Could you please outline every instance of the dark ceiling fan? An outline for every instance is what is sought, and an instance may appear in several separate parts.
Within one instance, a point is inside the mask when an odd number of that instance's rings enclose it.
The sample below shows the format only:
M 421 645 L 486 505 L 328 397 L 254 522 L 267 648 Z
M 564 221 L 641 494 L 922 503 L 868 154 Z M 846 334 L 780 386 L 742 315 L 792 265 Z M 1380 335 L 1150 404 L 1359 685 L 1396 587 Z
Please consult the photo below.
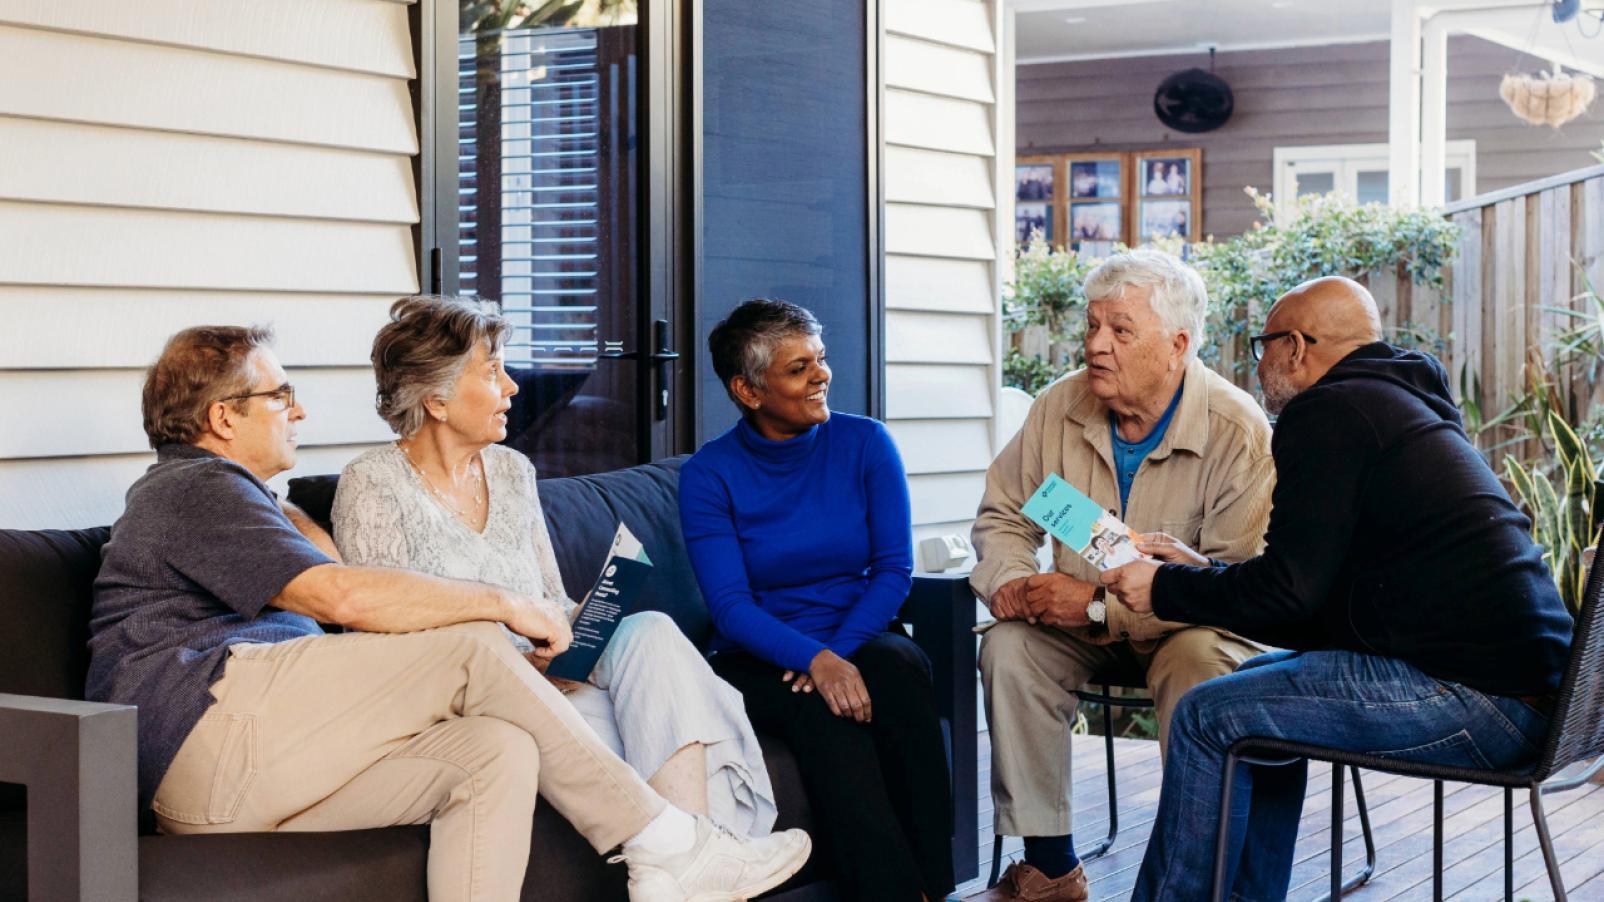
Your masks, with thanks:
M 1154 111 L 1162 123 L 1175 130 L 1187 133 L 1199 133 L 1211 131 L 1225 125 L 1234 110 L 1234 96 L 1229 86 L 1222 78 L 1200 68 L 1190 68 L 1170 75 L 1161 82 L 1154 96 Z M 1214 52 L 1210 49 L 1211 69 Z

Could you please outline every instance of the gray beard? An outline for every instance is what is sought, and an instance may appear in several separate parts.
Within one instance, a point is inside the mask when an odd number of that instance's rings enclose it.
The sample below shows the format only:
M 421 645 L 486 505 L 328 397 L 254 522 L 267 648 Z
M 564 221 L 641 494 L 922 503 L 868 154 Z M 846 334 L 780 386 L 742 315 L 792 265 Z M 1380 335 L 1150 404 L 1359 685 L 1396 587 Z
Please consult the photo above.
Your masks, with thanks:
M 1264 397 L 1264 404 L 1267 412 L 1273 415 L 1279 415 L 1298 392 L 1295 386 L 1284 375 L 1276 373 L 1268 375 L 1261 379 Z

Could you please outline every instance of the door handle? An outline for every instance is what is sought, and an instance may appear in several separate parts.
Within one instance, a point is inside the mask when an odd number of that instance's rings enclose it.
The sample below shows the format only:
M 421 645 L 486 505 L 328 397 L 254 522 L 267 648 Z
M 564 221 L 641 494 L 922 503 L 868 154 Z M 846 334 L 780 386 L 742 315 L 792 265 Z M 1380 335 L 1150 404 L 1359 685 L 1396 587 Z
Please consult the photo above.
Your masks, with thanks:
M 653 324 L 655 350 L 645 355 L 645 359 L 653 368 L 654 418 L 659 421 L 667 420 L 669 403 L 669 387 L 671 383 L 670 365 L 681 358 L 680 354 L 672 350 L 669 343 L 669 320 L 657 319 Z M 596 354 L 597 360 L 642 360 L 642 351 L 636 350 L 611 349 Z

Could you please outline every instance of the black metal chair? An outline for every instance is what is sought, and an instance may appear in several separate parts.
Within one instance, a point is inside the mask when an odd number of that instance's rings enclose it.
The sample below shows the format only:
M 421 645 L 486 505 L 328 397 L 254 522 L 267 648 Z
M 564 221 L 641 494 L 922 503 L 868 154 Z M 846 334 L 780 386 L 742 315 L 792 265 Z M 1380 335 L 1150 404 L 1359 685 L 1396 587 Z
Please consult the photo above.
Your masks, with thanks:
M 1443 781 L 1453 781 L 1505 788 L 1505 900 L 1513 899 L 1512 822 L 1514 789 L 1528 789 L 1534 824 L 1556 902 L 1566 902 L 1567 897 L 1543 807 L 1541 796 L 1581 785 L 1604 764 L 1604 637 L 1599 634 L 1604 628 L 1604 570 L 1596 561 L 1589 571 L 1583 603 L 1573 640 L 1572 653 L 1552 711 L 1549 732 L 1539 757 L 1528 769 L 1502 771 L 1412 763 L 1283 740 L 1252 737 L 1236 741 L 1228 752 L 1222 794 L 1221 820 L 1216 840 L 1213 900 L 1223 900 L 1232 786 L 1236 763 L 1283 765 L 1303 758 L 1331 762 L 1335 774 L 1342 765 L 1434 780 L 1433 863 L 1433 899 L 1442 899 Z M 1332 874 L 1341 874 L 1341 779 L 1336 780 L 1333 793 Z M 1572 765 L 1597 758 L 1579 773 L 1551 782 L 1544 782 Z M 1332 876 L 1333 888 L 1340 878 Z
M 1099 705 L 1103 712 L 1105 767 L 1109 816 L 1108 833 L 1090 851 L 1080 855 L 1082 862 L 1091 861 L 1105 854 L 1111 849 L 1119 830 L 1119 819 L 1116 772 L 1114 757 L 1113 707 L 1148 709 L 1155 708 L 1155 700 L 1149 695 L 1113 695 L 1114 688 L 1144 692 L 1148 689 L 1143 673 L 1122 668 L 1096 673 L 1087 684 L 1099 686 L 1100 693 L 1084 687 L 1075 693 L 1080 701 Z M 1344 895 L 1366 882 L 1374 872 L 1377 857 L 1358 768 L 1352 768 L 1351 772 L 1367 855 L 1364 869 L 1339 888 L 1337 895 Z M 1004 836 L 997 833 L 994 837 L 993 857 L 987 887 L 994 886 L 999 881 Z M 1338 787 L 1341 783 L 1341 769 L 1333 769 Z

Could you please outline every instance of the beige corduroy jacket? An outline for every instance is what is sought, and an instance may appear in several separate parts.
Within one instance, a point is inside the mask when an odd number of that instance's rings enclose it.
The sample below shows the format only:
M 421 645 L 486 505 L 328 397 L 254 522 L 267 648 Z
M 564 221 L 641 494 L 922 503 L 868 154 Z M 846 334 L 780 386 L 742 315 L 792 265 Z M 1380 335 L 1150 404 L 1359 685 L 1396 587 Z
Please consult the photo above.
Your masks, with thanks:
M 1195 359 L 1188 364 L 1181 400 L 1161 442 L 1141 465 L 1133 481 L 1123 521 L 1137 532 L 1165 531 L 1208 557 L 1232 562 L 1251 558 L 1262 550 L 1275 474 L 1267 419 L 1253 398 Z M 1051 473 L 1057 473 L 1106 509 L 1119 514 L 1119 491 L 1113 463 L 1108 408 L 1090 391 L 1084 368 L 1061 378 L 1037 396 L 1022 427 L 988 469 L 986 490 L 971 534 L 979 561 L 970 578 L 975 592 L 986 601 L 1004 583 L 1039 572 L 1036 553 L 1046 534 L 1020 511 L 1023 504 Z M 1126 641 L 1147 652 L 1163 637 L 1184 626 L 1133 612 L 1109 597 L 1106 630 L 1086 628 L 1067 631 L 1099 644 Z M 1096 583 L 1097 568 L 1053 540 L 1053 558 L 1057 571 Z

